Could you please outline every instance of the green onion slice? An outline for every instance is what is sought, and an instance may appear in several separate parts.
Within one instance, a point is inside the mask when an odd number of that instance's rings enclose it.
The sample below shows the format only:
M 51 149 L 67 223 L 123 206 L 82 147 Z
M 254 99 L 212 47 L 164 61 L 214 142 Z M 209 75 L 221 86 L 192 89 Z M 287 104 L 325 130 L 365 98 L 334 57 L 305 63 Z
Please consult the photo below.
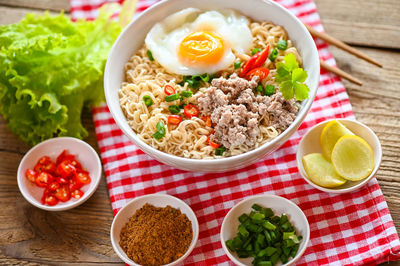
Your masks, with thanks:
M 150 61 L 154 61 L 154 58 L 151 51 L 150 50 L 146 50 L 148 51 L 146 52 L 148 57 Z
M 165 96 L 165 100 L 166 102 L 170 102 L 180 99 L 180 97 L 179 93 L 175 93 L 177 94 L 173 94 L 171 95 Z
M 280 50 L 286 50 L 288 45 L 287 41 L 285 40 L 279 40 L 277 44 L 277 48 Z

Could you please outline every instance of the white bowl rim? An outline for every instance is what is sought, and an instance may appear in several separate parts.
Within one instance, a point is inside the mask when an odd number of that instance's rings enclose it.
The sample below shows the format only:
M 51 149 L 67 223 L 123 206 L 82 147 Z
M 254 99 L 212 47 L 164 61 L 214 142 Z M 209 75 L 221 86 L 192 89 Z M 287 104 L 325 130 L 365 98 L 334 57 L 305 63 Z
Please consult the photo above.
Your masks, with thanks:
M 101 162 L 97 153 L 92 146 L 85 142 L 79 139 L 72 137 L 56 137 L 44 141 L 32 147 L 24 156 L 20 162 L 17 172 L 17 181 L 19 189 L 24 198 L 30 203 L 36 207 L 48 211 L 62 211 L 71 209 L 78 206 L 82 204 L 92 196 L 97 189 L 101 179 L 102 173 L 102 167 Z M 95 177 L 92 177 L 92 181 L 95 184 L 86 192 L 82 198 L 70 204 L 62 205 L 58 205 L 52 206 L 44 205 L 35 201 L 30 198 L 29 193 L 25 188 L 23 188 L 21 183 L 22 181 L 21 179 L 26 177 L 20 175 L 23 166 L 28 159 L 31 153 L 38 148 L 42 146 L 50 145 L 55 142 L 61 142 L 65 140 L 74 141 L 87 148 L 94 155 L 96 166 L 94 166 L 98 169 L 99 175 Z M 45 154 L 42 155 L 45 156 Z
M 120 40 L 134 23 L 153 11 L 155 9 L 161 9 L 166 6 L 171 2 L 179 2 L 182 0 L 164 0 L 153 5 L 147 9 L 129 23 L 117 38 L 112 47 L 107 60 L 104 75 L 104 86 L 106 102 L 112 116 L 119 128 L 131 141 L 139 143 L 149 148 L 158 157 L 169 157 L 174 159 L 179 164 L 191 163 L 195 162 L 199 164 L 204 164 L 216 166 L 221 163 L 235 162 L 243 158 L 256 154 L 259 150 L 263 150 L 270 146 L 273 146 L 285 137 L 290 138 L 286 136 L 285 132 L 289 132 L 294 128 L 299 127 L 301 123 L 305 118 L 315 98 L 318 89 L 320 68 L 318 51 L 311 35 L 303 23 L 294 15 L 288 10 L 276 2 L 269 0 L 259 0 L 262 2 L 270 4 L 277 8 L 297 22 L 297 23 L 303 30 L 306 33 L 304 37 L 312 44 L 310 48 L 315 57 L 318 62 L 314 62 L 314 66 L 318 74 L 318 79 L 312 84 L 314 88 L 310 88 L 309 98 L 308 98 L 306 103 L 299 111 L 295 119 L 286 130 L 273 139 L 254 149 L 234 156 L 210 159 L 200 159 L 186 158 L 163 152 L 146 143 L 139 138 L 135 132 L 131 133 L 125 127 L 126 120 L 122 121 L 117 119 L 117 109 L 122 107 L 119 105 L 112 105 L 111 87 L 110 89 L 107 81 L 112 72 L 110 59 L 113 55 L 113 54 L 118 52 L 115 47 Z M 153 156 L 146 152 L 145 153 L 151 156 Z
M 274 198 L 280 200 L 282 200 L 293 207 L 300 215 L 303 220 L 305 220 L 307 229 L 307 235 L 303 237 L 304 245 L 302 249 L 297 252 L 296 256 L 289 261 L 285 265 L 290 265 L 297 261 L 304 253 L 308 246 L 310 238 L 310 228 L 308 220 L 305 215 L 303 211 L 295 203 L 288 199 L 281 196 L 276 195 L 272 194 L 263 194 L 259 195 L 250 196 L 244 199 L 233 206 L 225 216 L 221 226 L 220 233 L 220 241 L 222 245 L 224 251 L 229 258 L 237 265 L 242 266 L 247 266 L 241 262 L 234 257 L 231 253 L 226 246 L 222 233 L 228 222 L 227 217 L 239 206 L 243 204 L 248 201 L 255 199 L 267 199 Z
M 113 219 L 110 230 L 110 237 L 113 248 L 116 253 L 119 257 L 121 259 L 126 263 L 130 265 L 141 266 L 130 259 L 126 259 L 119 251 L 118 248 L 119 244 L 115 242 L 115 238 L 113 232 L 114 232 L 115 222 L 119 217 L 120 214 L 123 209 L 139 200 L 155 197 L 168 198 L 175 200 L 180 203 L 186 206 L 190 211 L 195 218 L 194 222 L 194 226 L 197 230 L 197 234 L 193 234 L 193 238 L 191 243 L 187 251 L 178 259 L 168 264 L 163 266 L 168 266 L 175 265 L 181 262 L 187 258 L 191 253 L 195 247 L 197 243 L 200 229 L 197 217 L 193 210 L 187 203 L 180 199 L 174 196 L 168 194 L 160 193 L 155 193 L 139 196 L 134 198 L 128 202 L 119 210 L 117 214 Z M 170 206 L 174 208 L 176 207 Z
M 382 159 L 382 149 L 381 144 L 378 137 L 372 130 L 372 129 L 367 126 L 354 118 L 334 118 L 325 120 L 315 125 L 309 129 L 303 136 L 298 146 L 299 147 L 303 146 L 306 136 L 316 128 L 333 120 L 344 121 L 348 121 L 359 125 L 371 135 L 376 143 L 379 157 L 374 155 L 375 160 L 378 157 L 380 158 L 379 162 L 375 161 L 375 165 L 373 170 L 370 175 L 361 182 L 350 187 L 346 188 L 336 188 L 338 189 L 330 188 L 326 188 L 318 185 L 309 180 L 304 169 L 302 162 L 302 158 L 300 158 L 300 149 L 297 150 L 296 157 L 297 166 L 301 176 L 306 182 L 315 188 L 321 191 L 331 193 L 339 194 L 351 192 L 356 190 L 364 186 L 374 177 L 380 166 Z

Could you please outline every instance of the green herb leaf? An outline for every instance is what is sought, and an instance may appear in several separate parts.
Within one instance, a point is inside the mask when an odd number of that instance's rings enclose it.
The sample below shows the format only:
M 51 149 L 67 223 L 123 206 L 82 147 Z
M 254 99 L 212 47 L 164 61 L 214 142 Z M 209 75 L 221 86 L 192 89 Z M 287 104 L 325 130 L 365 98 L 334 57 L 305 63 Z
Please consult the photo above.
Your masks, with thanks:
M 305 71 L 301 68 L 297 68 L 293 70 L 292 75 L 292 81 L 295 82 L 296 82 L 296 81 L 301 83 L 305 81 L 307 77 L 308 76 L 306 71 Z
M 280 90 L 283 96 L 287 100 L 296 97 L 296 100 L 301 101 L 308 98 L 309 88 L 304 83 L 308 76 L 306 71 L 299 67 L 299 65 L 294 55 L 293 54 L 289 54 L 284 57 L 284 63 L 279 61 L 276 65 L 277 69 L 274 79 L 279 85 Z
M 294 85 L 294 90 L 295 96 L 298 101 L 301 101 L 308 98 L 308 96 L 309 88 L 304 84 L 300 84 L 302 83 L 295 82 Z
M 151 51 L 149 50 L 148 49 L 146 53 L 150 61 L 154 61 L 154 59 Z
M 285 99 L 289 99 L 293 98 L 294 94 L 292 81 L 290 80 L 288 80 L 281 83 L 280 84 L 280 90 L 282 94 Z

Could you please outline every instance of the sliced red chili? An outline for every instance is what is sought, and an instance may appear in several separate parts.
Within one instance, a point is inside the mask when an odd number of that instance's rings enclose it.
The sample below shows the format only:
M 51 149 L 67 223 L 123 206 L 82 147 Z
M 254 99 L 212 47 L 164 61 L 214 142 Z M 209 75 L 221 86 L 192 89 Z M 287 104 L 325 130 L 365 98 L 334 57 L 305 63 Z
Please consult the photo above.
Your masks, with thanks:
M 82 183 L 77 180 L 76 176 L 75 176 L 69 179 L 69 181 L 70 184 L 69 185 L 71 191 L 72 191 L 82 188 L 85 184 Z
M 184 113 L 186 117 L 190 119 L 191 118 L 195 116 L 198 116 L 199 114 L 199 109 L 195 106 L 191 104 L 187 104 L 184 108 Z
M 252 67 L 252 69 L 260 67 L 264 64 L 267 59 L 269 54 L 269 50 L 270 46 L 268 45 L 260 54 L 254 63 Z
M 35 181 L 38 186 L 41 187 L 47 187 L 50 183 L 54 181 L 54 177 L 50 174 L 46 172 L 41 172 L 37 177 Z
M 264 79 L 268 76 L 269 72 L 269 69 L 264 67 L 257 67 L 259 68 L 252 69 L 246 76 L 248 80 L 251 80 L 254 76 L 258 76 L 260 79 L 260 81 Z
M 91 181 L 91 179 L 88 172 L 84 171 L 80 172 L 78 172 L 75 177 L 77 181 L 83 184 L 89 184 Z
M 56 173 L 57 174 L 63 177 L 67 177 L 71 176 L 76 173 L 76 169 L 71 163 L 67 161 L 63 161 L 57 166 Z
M 42 164 L 43 165 L 48 163 L 52 161 L 51 160 L 49 156 L 45 156 L 41 157 L 38 161 L 38 164 Z
M 69 180 L 67 178 L 60 176 L 59 175 L 56 179 L 56 183 L 57 182 L 62 185 L 67 184 L 69 184 Z
M 48 188 L 49 189 L 53 191 L 57 190 L 60 186 L 60 183 L 56 182 L 58 181 L 54 181 L 52 182 L 47 186 Z
M 58 203 L 58 199 L 53 195 L 48 195 L 44 196 L 44 204 L 46 204 L 50 206 L 53 206 L 57 204 Z
M 245 77 L 248 72 L 252 69 L 254 64 L 258 57 L 259 57 L 260 53 L 258 53 L 256 54 L 249 59 L 243 66 L 242 70 L 239 76 L 241 77 Z
M 181 116 L 177 115 L 169 115 L 168 118 L 168 124 L 175 125 L 179 125 L 182 120 Z
M 27 169 L 25 173 L 25 175 L 28 180 L 32 182 L 36 182 L 36 179 L 38 175 L 37 172 L 31 169 Z
M 164 90 L 165 94 L 168 95 L 176 94 L 176 90 L 170 85 L 165 85 Z
M 61 163 L 64 159 L 64 157 L 68 154 L 67 150 L 63 150 L 58 156 L 56 159 L 56 163 L 57 165 Z
M 71 193 L 71 197 L 75 198 L 76 199 L 80 199 L 83 195 L 84 194 L 81 190 L 77 189 L 75 191 L 74 189 Z
M 201 118 L 204 122 L 205 120 L 205 123 L 207 127 L 211 127 L 212 125 L 211 117 L 209 116 L 205 116 Z
M 71 197 L 71 195 L 70 190 L 68 185 L 62 185 L 56 190 L 54 194 L 57 199 L 63 202 L 64 202 L 68 201 Z
M 216 149 L 219 148 L 220 145 L 214 142 L 207 136 L 207 139 L 210 146 Z

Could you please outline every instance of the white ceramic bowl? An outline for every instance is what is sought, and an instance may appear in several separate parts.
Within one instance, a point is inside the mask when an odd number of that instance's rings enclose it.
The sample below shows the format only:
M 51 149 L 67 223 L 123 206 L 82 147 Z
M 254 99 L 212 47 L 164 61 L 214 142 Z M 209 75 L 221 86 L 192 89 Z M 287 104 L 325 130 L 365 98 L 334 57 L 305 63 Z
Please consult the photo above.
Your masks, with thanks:
M 121 230 L 135 213 L 140 208 L 147 203 L 157 207 L 166 207 L 167 205 L 180 210 L 184 214 L 185 214 L 192 224 L 193 237 L 190 245 L 185 254 L 177 260 L 171 263 L 167 264 L 167 266 L 171 266 L 176 265 L 184 261 L 187 256 L 191 253 L 197 243 L 199 232 L 199 226 L 197 218 L 192 209 L 183 201 L 173 196 L 165 194 L 150 194 L 135 198 L 126 204 L 118 213 L 114 218 L 113 222 L 112 222 L 110 234 L 112 246 L 119 257 L 127 264 L 131 265 L 140 266 L 130 259 L 125 253 L 119 244 Z
M 284 265 L 290 265 L 294 263 L 302 256 L 306 249 L 310 238 L 310 229 L 308 221 L 304 213 L 298 206 L 288 199 L 274 195 L 265 194 L 261 195 L 252 196 L 241 201 L 232 208 L 225 217 L 221 227 L 220 238 L 223 249 L 229 258 L 237 265 L 241 266 L 252 265 L 253 258 L 239 258 L 236 253 L 231 252 L 227 247 L 225 243 L 227 240 L 232 239 L 237 236 L 239 223 L 238 217 L 244 213 L 250 213 L 252 209 L 252 205 L 256 203 L 263 207 L 270 208 L 273 210 L 275 215 L 287 214 L 289 220 L 296 229 L 296 233 L 301 235 L 303 238 L 301 242 L 296 256 L 289 261 Z
M 18 169 L 17 176 L 18 185 L 21 192 L 25 199 L 33 205 L 39 208 L 50 211 L 61 211 L 73 208 L 85 202 L 96 190 L 99 184 L 102 172 L 102 168 L 100 160 L 95 150 L 90 145 L 83 141 L 72 137 L 59 137 L 57 138 L 49 139 L 35 146 L 27 152 L 21 161 Z M 91 183 L 82 187 L 84 194 L 82 198 L 78 199 L 71 198 L 68 202 L 60 202 L 54 206 L 42 205 L 41 200 L 44 189 L 37 186 L 31 182 L 24 176 L 27 169 L 33 169 L 38 160 L 43 156 L 47 155 L 54 161 L 63 150 L 67 150 L 70 154 L 75 155 L 85 169 L 89 172 L 91 179 Z
M 367 126 L 355 120 L 343 119 L 335 119 L 344 125 L 356 135 L 364 139 L 372 148 L 374 155 L 375 166 L 371 174 L 365 179 L 358 181 L 348 181 L 344 184 L 335 188 L 326 188 L 313 183 L 308 177 L 304 169 L 302 161 L 303 156 L 312 153 L 323 153 L 320 144 L 320 136 L 322 131 L 325 126 L 332 119 L 320 123 L 311 128 L 303 137 L 299 144 L 296 156 L 298 168 L 303 178 L 312 186 L 322 191 L 333 193 L 347 193 L 358 189 L 368 183 L 368 182 L 376 173 L 380 165 L 382 158 L 382 149 L 378 138 L 374 132 Z
M 305 117 L 315 97 L 319 81 L 319 56 L 313 39 L 301 21 L 280 5 L 270 0 L 229 1 L 225 0 L 166 0 L 158 3 L 147 10 L 128 25 L 113 45 L 107 61 L 104 77 L 105 94 L 108 106 L 117 124 L 121 129 L 141 150 L 161 162 L 183 170 L 206 172 L 222 172 L 244 167 L 274 151 L 284 143 L 297 129 Z M 143 45 L 145 36 L 153 25 L 173 13 L 188 7 L 194 7 L 202 9 L 215 9 L 228 8 L 237 10 L 251 18 L 257 21 L 271 21 L 276 24 L 281 25 L 285 28 L 294 44 L 297 48 L 303 60 L 303 67 L 308 73 L 307 85 L 310 89 L 309 98 L 303 102 L 300 110 L 294 122 L 283 133 L 273 140 L 257 148 L 246 153 L 231 157 L 211 160 L 199 159 L 187 159 L 162 152 L 144 143 L 129 126 L 119 104 L 118 91 L 124 79 L 124 66 L 135 52 Z

